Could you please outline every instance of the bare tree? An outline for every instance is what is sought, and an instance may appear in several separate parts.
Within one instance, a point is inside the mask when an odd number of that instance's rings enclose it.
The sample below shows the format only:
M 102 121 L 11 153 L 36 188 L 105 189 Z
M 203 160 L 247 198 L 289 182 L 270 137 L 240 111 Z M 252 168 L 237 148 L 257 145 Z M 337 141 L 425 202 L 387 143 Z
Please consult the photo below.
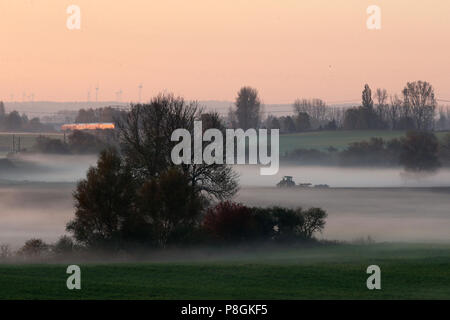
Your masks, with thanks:
M 403 105 L 403 101 L 396 95 L 390 97 L 390 103 L 388 107 L 388 118 L 391 130 L 392 129 L 393 130 L 397 129 L 397 124 L 399 120 L 401 114 L 401 110 Z
M 433 125 L 436 107 L 437 104 L 435 99 L 434 90 L 431 84 L 425 81 L 417 81 L 413 82 L 408 82 L 403 90 L 404 102 L 406 106 L 410 109 L 413 120 L 417 129 L 420 130 L 427 130 L 432 129 Z
M 377 88 L 375 95 L 375 98 L 377 102 L 376 107 L 376 112 L 379 118 L 380 119 L 384 122 L 389 122 L 388 112 L 389 107 L 387 103 L 388 94 L 387 93 L 386 89 L 383 89 Z
M 320 122 L 326 120 L 327 105 L 323 100 L 319 99 L 310 99 L 312 100 L 304 99 L 296 99 L 293 105 L 294 110 L 297 115 L 304 113 L 308 114 L 311 118 Z
M 224 132 L 225 128 L 222 124 L 218 114 L 203 114 L 201 109 L 196 102 L 187 102 L 182 98 L 170 95 L 159 95 L 152 99 L 149 104 L 143 104 L 133 105 L 127 119 L 120 126 L 122 141 L 122 148 L 126 162 L 132 170 L 135 177 L 145 180 L 151 177 L 156 177 L 174 165 L 171 159 L 171 151 L 178 142 L 171 141 L 171 134 L 177 129 L 187 129 L 191 134 L 191 139 L 194 140 L 194 121 L 201 120 L 203 124 L 202 129 L 216 128 Z M 236 177 L 230 166 L 225 164 L 183 164 L 179 165 L 188 178 L 196 193 L 201 192 L 219 199 L 225 199 L 234 195 L 238 188 Z M 193 159 L 194 148 L 191 148 L 191 159 Z

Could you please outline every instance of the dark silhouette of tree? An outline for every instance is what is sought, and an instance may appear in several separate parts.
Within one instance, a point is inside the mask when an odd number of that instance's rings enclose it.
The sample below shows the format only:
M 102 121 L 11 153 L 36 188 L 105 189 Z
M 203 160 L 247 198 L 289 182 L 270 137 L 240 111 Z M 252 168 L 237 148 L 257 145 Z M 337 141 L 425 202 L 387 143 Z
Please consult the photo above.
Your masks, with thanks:
M 3 101 L 0 101 L 0 121 L 2 121 L 6 114 L 6 112 Z
M 362 93 L 362 106 L 367 109 L 372 109 L 373 107 L 373 103 L 371 90 L 368 84 L 365 84 L 364 89 Z
M 83 131 L 75 130 L 68 137 L 68 145 L 72 153 L 79 154 L 91 154 L 98 153 L 104 149 L 107 148 L 107 144 L 103 141 L 94 135 Z
M 171 242 L 177 243 L 181 243 L 190 236 L 191 230 L 194 229 L 203 207 L 203 200 L 199 195 L 195 193 L 186 176 L 181 171 L 176 168 L 171 168 L 156 178 L 152 178 L 145 182 L 138 192 L 139 202 L 139 211 L 145 221 L 151 221 L 151 227 L 153 236 L 158 245 L 162 247 Z
M 24 246 L 19 249 L 18 254 L 27 257 L 38 257 L 48 252 L 49 248 L 49 245 L 45 243 L 42 239 L 30 239 L 25 242 Z
M 435 135 L 428 132 L 411 131 L 407 133 L 406 137 L 402 139 L 402 149 L 400 155 L 400 164 L 404 166 L 405 170 L 418 172 L 423 171 L 435 171 L 441 166 L 438 158 L 439 144 Z
M 439 148 L 439 157 L 444 164 L 446 165 L 450 165 L 450 133 L 447 133 L 441 140 Z
M 70 152 L 68 147 L 64 142 L 59 139 L 53 139 L 48 137 L 42 136 L 38 136 L 36 140 L 34 148 L 37 152 L 51 154 L 69 154 Z
M 298 116 L 305 113 L 310 117 L 309 121 L 312 128 L 317 129 L 321 125 L 325 124 L 327 117 L 327 109 L 328 109 L 326 104 L 323 100 L 319 99 L 310 99 L 312 100 L 304 99 L 298 99 L 294 102 L 293 106 L 295 114 Z
M 306 131 L 311 129 L 311 119 L 308 113 L 302 112 L 301 112 L 297 114 L 296 121 L 296 125 L 297 131 Z
M 120 125 L 122 147 L 126 163 L 131 169 L 136 179 L 143 181 L 152 177 L 156 177 L 173 166 L 179 166 L 186 176 L 193 187 L 194 192 L 198 193 L 202 192 L 209 196 L 219 199 L 225 199 L 234 195 L 238 188 L 236 176 L 229 165 L 223 164 L 188 164 L 174 165 L 171 159 L 171 151 L 178 142 L 170 140 L 172 133 L 177 129 L 182 128 L 188 130 L 191 134 L 192 143 L 194 138 L 194 120 L 202 120 L 202 114 L 197 103 L 193 102 L 186 103 L 184 99 L 170 95 L 160 95 L 152 99 L 149 104 L 143 104 L 133 105 L 125 122 Z M 201 126 L 204 131 L 212 127 L 221 130 L 225 130 L 217 114 L 203 115 L 205 123 Z M 194 148 L 190 148 L 192 152 L 191 159 L 193 159 Z
M 70 221 L 67 225 L 67 230 L 73 233 L 76 240 L 85 245 L 90 246 L 99 246 L 103 245 L 116 246 L 122 241 L 133 240 L 137 234 L 127 233 L 130 238 L 126 238 L 123 229 L 130 224 L 136 218 L 133 214 L 133 206 L 135 202 L 135 189 L 133 179 L 128 169 L 123 164 L 116 150 L 109 149 L 101 152 L 96 167 L 91 167 L 88 171 L 86 179 L 79 182 L 74 193 L 76 211 L 74 220 Z
M 17 131 L 21 130 L 22 128 L 23 119 L 17 111 L 13 111 L 8 114 L 5 117 L 4 123 L 6 130 Z
M 52 249 L 55 254 L 69 254 L 71 253 L 75 250 L 76 246 L 72 238 L 66 235 L 62 236 L 61 236 L 55 244 L 53 244 Z
M 312 237 L 315 232 L 322 232 L 325 226 L 325 220 L 327 216 L 326 212 L 320 208 L 311 208 L 302 212 L 303 222 L 300 226 L 300 232 L 304 237 L 308 239 L 312 238 Z
M 256 233 L 258 229 L 257 222 L 251 209 L 241 204 L 225 201 L 227 202 L 222 202 L 211 208 L 206 213 L 203 222 L 203 228 L 215 241 L 224 241 L 230 243 L 248 241 L 253 240 L 257 237 Z
M 414 122 L 416 130 L 429 130 L 433 128 L 433 124 L 436 106 L 437 104 L 435 99 L 434 90 L 431 84 L 425 81 L 417 81 L 413 82 L 408 82 L 403 90 L 404 102 L 405 106 L 409 109 L 410 115 Z
M 126 113 L 125 111 L 116 108 L 110 107 L 102 107 L 104 108 L 88 109 L 80 109 L 75 120 L 76 123 L 88 123 L 105 122 L 109 122 L 116 123 L 125 117 Z
M 290 116 L 285 116 L 280 118 L 281 126 L 281 132 L 284 133 L 293 133 L 297 131 L 296 125 L 294 119 Z
M 238 127 L 246 130 L 250 128 L 258 128 L 260 123 L 261 117 L 260 113 L 261 103 L 257 90 L 253 88 L 249 87 L 242 87 L 239 92 L 235 102 L 236 108 L 235 112 L 237 120 Z
M 403 101 L 395 95 L 390 97 L 390 103 L 387 108 L 387 120 L 389 124 L 389 126 L 392 130 L 396 130 L 400 128 L 398 128 L 398 124 L 400 120 L 401 113 L 403 106 Z

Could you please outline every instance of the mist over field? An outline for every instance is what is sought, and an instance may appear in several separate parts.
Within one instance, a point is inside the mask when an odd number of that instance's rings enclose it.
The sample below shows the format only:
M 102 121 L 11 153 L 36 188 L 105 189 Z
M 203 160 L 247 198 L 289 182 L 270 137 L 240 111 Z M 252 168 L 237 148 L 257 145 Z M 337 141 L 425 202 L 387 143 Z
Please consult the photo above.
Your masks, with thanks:
M 272 176 L 265 176 L 259 175 L 259 166 L 236 166 L 235 170 L 240 176 L 240 185 L 244 187 L 268 187 L 275 186 L 284 175 L 292 176 L 295 183 L 310 183 L 314 185 L 322 184 L 326 184 L 334 188 L 339 188 L 343 187 L 352 188 L 367 188 L 372 187 L 376 188 L 409 187 L 443 187 L 450 186 L 450 169 L 442 169 L 434 173 L 418 174 L 405 173 L 401 168 L 385 168 L 337 167 L 313 166 L 281 166 L 278 173 Z
M 89 167 L 96 164 L 97 158 L 95 155 L 81 155 L 27 154 L 21 154 L 14 162 L 14 168 L 11 170 L 7 170 L 0 168 L 0 180 L 40 182 L 73 182 L 84 178 Z
M 450 170 L 441 170 L 434 174 L 420 177 L 406 177 L 400 169 L 373 169 L 317 167 L 282 167 L 276 176 L 259 176 L 259 166 L 236 166 L 235 170 L 239 173 L 241 188 L 235 200 L 253 206 L 319 207 L 326 209 L 329 215 L 323 234 L 317 237 L 333 240 L 353 241 L 358 238 L 370 236 L 379 242 L 388 241 L 427 242 L 450 242 L 450 188 L 445 188 L 450 180 Z M 65 225 L 74 215 L 72 194 L 76 181 L 85 177 L 86 170 L 97 161 L 95 156 L 59 156 L 29 155 L 22 158 L 23 173 L 19 174 L 12 171 L 1 171 L 0 176 L 0 243 L 8 243 L 17 248 L 30 238 L 36 237 L 52 243 L 65 233 Z M 283 175 L 292 175 L 296 183 L 328 184 L 330 189 L 299 188 L 289 189 L 275 188 L 276 184 Z

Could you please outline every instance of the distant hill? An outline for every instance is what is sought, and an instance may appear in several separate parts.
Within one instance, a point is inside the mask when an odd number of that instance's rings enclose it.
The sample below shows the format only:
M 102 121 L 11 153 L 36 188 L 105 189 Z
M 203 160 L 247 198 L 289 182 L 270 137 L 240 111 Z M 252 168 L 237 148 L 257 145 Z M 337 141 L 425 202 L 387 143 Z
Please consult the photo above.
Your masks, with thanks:
M 29 102 L 4 102 L 7 111 L 17 110 L 18 112 L 27 114 L 30 117 L 38 117 L 40 118 L 53 115 L 61 111 L 76 111 L 80 109 L 99 108 L 109 106 L 128 106 L 129 103 L 113 101 L 87 102 L 88 101 L 80 102 L 75 101 L 69 102 L 39 101 Z M 205 101 L 198 101 L 200 105 L 205 106 L 207 110 L 216 111 L 222 115 L 226 115 L 230 107 L 234 106 L 234 102 L 230 101 L 225 101 L 207 100 Z M 292 114 L 292 104 L 264 104 L 263 109 L 264 113 L 280 116 Z M 346 107 L 353 106 L 350 104 L 342 104 L 338 105 L 332 105 L 332 107 Z

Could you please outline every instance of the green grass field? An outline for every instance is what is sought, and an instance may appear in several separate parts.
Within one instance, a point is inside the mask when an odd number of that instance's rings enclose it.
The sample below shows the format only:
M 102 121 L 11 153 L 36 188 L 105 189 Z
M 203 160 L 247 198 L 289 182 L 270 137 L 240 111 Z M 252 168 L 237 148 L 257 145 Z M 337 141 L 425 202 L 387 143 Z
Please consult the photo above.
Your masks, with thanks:
M 351 143 L 366 140 L 368 140 L 373 137 L 378 137 L 387 140 L 400 137 L 406 134 L 404 131 L 371 130 L 364 130 L 342 131 L 321 131 L 300 133 L 283 135 L 280 136 L 280 154 L 300 148 L 324 150 L 331 146 L 340 150 L 343 149 Z M 439 137 L 443 137 L 447 132 L 438 132 L 435 134 Z
M 258 250 L 257 252 L 235 255 L 229 255 L 195 262 L 145 263 L 81 264 L 81 290 L 70 291 L 66 287 L 66 265 L 43 264 L 39 265 L 0 265 L 0 299 L 450 299 L 450 245 L 435 245 L 377 244 L 375 245 L 341 245 L 312 248 Z M 366 268 L 373 263 L 381 267 L 381 290 L 370 291 L 366 287 Z
M 353 131 L 320 131 L 281 135 L 280 138 L 280 154 L 300 148 L 324 150 L 331 146 L 341 150 L 351 143 L 364 140 L 368 140 L 372 137 L 379 137 L 387 140 L 403 136 L 406 132 L 402 131 L 370 130 L 355 130 Z M 22 148 L 30 148 L 34 145 L 36 138 L 41 134 L 33 133 L 15 133 L 17 143 L 20 136 Z M 12 134 L 8 133 L 0 133 L 0 154 L 6 154 L 12 147 Z M 63 133 L 42 134 L 49 137 L 63 139 Z M 438 132 L 435 134 L 439 137 L 445 136 L 446 132 Z

